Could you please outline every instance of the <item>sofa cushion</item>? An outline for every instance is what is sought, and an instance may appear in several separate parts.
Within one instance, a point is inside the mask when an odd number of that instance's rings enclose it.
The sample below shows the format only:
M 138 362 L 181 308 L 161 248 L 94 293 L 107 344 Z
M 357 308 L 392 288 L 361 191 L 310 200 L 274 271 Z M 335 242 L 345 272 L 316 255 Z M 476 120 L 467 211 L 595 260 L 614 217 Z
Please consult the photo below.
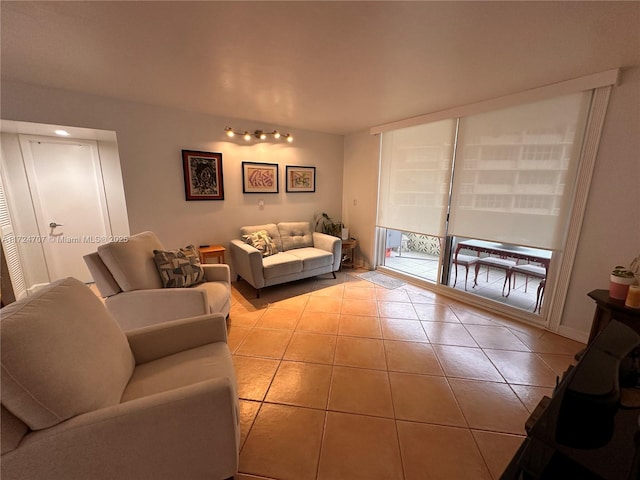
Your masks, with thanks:
M 153 232 L 144 232 L 130 237 L 127 242 L 112 242 L 98 247 L 97 251 L 102 261 L 107 267 L 122 290 L 126 292 L 136 290 L 162 288 L 162 283 L 154 261 L 153 250 L 164 250 L 163 246 Z
M 266 230 L 259 230 L 259 231 L 247 234 L 242 236 L 243 241 L 248 244 L 252 246 L 261 252 L 263 257 L 266 257 L 279 252 L 273 240 Z
M 279 253 L 283 251 L 282 243 L 278 229 L 276 224 L 266 224 L 262 225 L 247 226 L 241 227 L 240 234 L 241 232 L 241 237 L 262 230 L 266 230 L 268 234 L 271 238 L 275 244 Z
M 263 273 L 265 279 L 275 278 L 281 276 L 302 272 L 303 268 L 303 264 L 302 259 L 285 252 L 281 252 L 269 257 L 263 258 Z
M 204 272 L 200 264 L 199 254 L 193 244 L 182 249 L 166 251 L 162 250 L 154 250 L 154 260 L 162 281 L 164 288 L 176 288 L 187 287 L 204 282 Z
M 56 282 L 28 297 L 3 308 L 0 327 L 2 375 L 0 388 L 3 406 L 34 430 L 43 429 L 57 424 L 73 416 L 118 403 L 134 368 L 134 359 L 124 334 L 106 310 L 100 299 L 84 284 L 72 277 Z
M 235 391 L 237 391 L 235 376 L 230 352 L 225 342 L 217 342 L 208 344 L 154 360 L 137 366 L 122 396 L 122 402 L 124 402 L 208 380 L 219 377 L 229 378 Z
M 300 259 L 303 263 L 303 270 L 310 270 L 329 266 L 333 264 L 333 253 L 311 247 L 302 247 L 304 248 L 299 248 L 288 251 L 287 253 Z
M 313 237 L 309 222 L 282 222 L 278 224 L 278 228 L 283 247 L 282 251 L 286 251 L 299 248 L 308 247 L 313 247 Z

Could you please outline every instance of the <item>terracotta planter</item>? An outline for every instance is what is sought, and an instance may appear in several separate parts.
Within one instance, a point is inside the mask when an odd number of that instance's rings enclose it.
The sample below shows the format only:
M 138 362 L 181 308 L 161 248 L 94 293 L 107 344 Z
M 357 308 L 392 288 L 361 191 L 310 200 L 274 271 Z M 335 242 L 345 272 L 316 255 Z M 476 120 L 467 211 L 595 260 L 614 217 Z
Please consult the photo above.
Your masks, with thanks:
M 622 300 L 626 299 L 629 288 L 630 285 L 634 283 L 634 277 L 622 277 L 614 275 L 610 275 L 610 283 L 609 296 L 614 299 Z

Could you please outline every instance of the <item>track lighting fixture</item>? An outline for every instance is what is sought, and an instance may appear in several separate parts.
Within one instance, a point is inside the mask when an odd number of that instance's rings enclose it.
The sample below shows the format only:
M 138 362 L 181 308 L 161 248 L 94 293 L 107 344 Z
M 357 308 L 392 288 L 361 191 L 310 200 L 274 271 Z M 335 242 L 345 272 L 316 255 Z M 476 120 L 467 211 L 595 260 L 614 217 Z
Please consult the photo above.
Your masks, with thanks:
M 253 138 L 261 140 L 266 140 L 270 136 L 277 140 L 283 138 L 289 143 L 293 142 L 293 138 L 291 134 L 287 133 L 282 133 L 276 130 L 270 131 L 256 130 L 252 133 L 248 131 L 240 132 L 235 130 L 230 127 L 226 127 L 224 130 L 227 136 L 231 138 L 237 135 L 243 136 L 244 140 L 249 141 Z

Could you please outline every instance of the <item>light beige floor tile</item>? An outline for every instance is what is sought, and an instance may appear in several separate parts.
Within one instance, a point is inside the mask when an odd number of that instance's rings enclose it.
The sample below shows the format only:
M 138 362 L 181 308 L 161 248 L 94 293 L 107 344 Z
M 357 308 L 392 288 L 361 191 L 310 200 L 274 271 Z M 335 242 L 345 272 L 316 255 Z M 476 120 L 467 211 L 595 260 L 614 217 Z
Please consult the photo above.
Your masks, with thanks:
M 247 336 L 252 328 L 233 325 L 229 325 L 227 329 L 227 343 L 230 350 L 233 354 L 237 348 Z
M 344 286 L 341 282 L 340 284 L 334 284 L 330 285 L 324 284 L 316 284 L 313 291 L 311 293 L 311 297 L 330 297 L 338 299 L 342 298 L 344 291 Z
M 373 300 L 349 299 L 348 301 L 344 301 L 342 307 L 341 313 L 344 314 L 357 315 L 374 316 L 378 316 L 377 302 Z
M 337 335 L 340 315 L 336 313 L 308 312 L 306 310 L 302 315 L 295 330 L 299 331 L 335 335 Z
M 526 437 L 499 433 L 473 430 L 471 431 L 494 480 L 498 480 Z
M 275 301 L 270 304 L 270 308 L 284 309 L 293 310 L 298 310 L 301 312 L 304 308 L 310 297 L 310 294 L 304 294 L 289 297 L 288 296 L 280 300 Z
M 337 340 L 334 364 L 337 365 L 357 367 L 382 370 L 386 370 L 386 362 L 383 341 L 378 339 L 361 338 L 353 337 L 339 336 Z
M 405 290 L 407 290 L 411 301 L 414 305 L 419 304 L 435 304 L 442 303 L 442 296 L 430 291 L 422 289 L 415 287 L 415 289 L 406 286 Z
M 524 425 L 529 416 L 529 413 L 517 396 L 507 384 L 486 382 L 458 379 L 448 379 L 451 387 L 470 428 L 500 432 L 504 433 L 525 434 Z
M 378 309 L 380 317 L 413 320 L 419 320 L 411 302 L 396 302 L 378 301 Z
M 286 309 L 269 307 L 267 310 L 258 321 L 255 326 L 260 328 L 293 330 L 295 327 L 302 313 L 302 307 L 298 309 Z
M 253 328 L 245 338 L 244 340 L 236 350 L 237 355 L 241 355 L 263 357 L 274 358 L 278 359 L 282 357 L 291 338 L 292 332 L 287 330 L 278 330 L 257 328 Z
M 543 360 L 534 353 L 500 350 L 484 349 L 485 353 L 500 372 L 509 384 L 518 384 L 549 387 L 555 386 L 556 380 L 556 374 Z
M 495 327 L 496 323 L 492 321 L 489 315 L 483 312 L 477 311 L 469 311 L 469 310 L 452 307 L 454 313 L 458 318 L 460 322 L 464 324 L 475 325 L 491 325 Z
M 453 345 L 460 346 L 477 347 L 477 344 L 467 330 L 464 325 L 457 323 L 435 322 L 429 322 L 425 321 L 421 323 L 429 339 L 432 344 Z
M 389 340 L 384 340 L 384 344 L 388 367 L 388 371 L 444 376 L 444 373 L 439 363 L 431 345 L 425 343 L 401 341 Z
M 342 297 L 315 296 L 311 296 L 305 308 L 305 313 L 311 312 L 334 313 L 340 313 L 343 301 Z
M 433 345 L 434 350 L 443 369 L 448 377 L 464 378 L 471 379 L 504 382 L 503 378 L 481 349 L 477 348 L 463 347 L 443 345 Z
M 239 473 L 235 475 L 234 474 L 233 480 L 277 480 L 275 479 L 274 479 L 262 476 L 251 475 L 249 474 Z
M 445 425 L 466 427 L 467 424 L 448 383 L 444 377 L 429 376 L 391 372 L 389 376 L 396 419 Z
M 239 401 L 240 423 L 241 438 L 240 447 L 241 449 L 257 414 L 262 404 L 261 402 L 244 400 L 240 399 Z
M 414 304 L 414 308 L 420 320 L 438 322 L 460 323 L 460 321 L 447 304 Z
M 276 372 L 279 363 L 277 360 L 233 355 L 233 362 L 238 384 L 238 395 L 242 399 L 262 401 Z
M 401 340 L 419 342 L 428 342 L 429 340 L 420 322 L 412 320 L 404 320 L 381 318 L 380 321 L 382 329 L 382 334 L 384 339 L 393 340 Z
M 387 373 L 383 371 L 358 368 L 335 366 L 333 372 L 329 401 L 329 410 L 393 418 L 393 408 L 389 383 Z
M 473 437 L 469 430 L 463 428 L 398 421 L 397 425 L 406 480 L 456 480 L 461 479 L 490 480 L 491 476 L 477 447 Z
M 246 473 L 260 475 L 285 480 L 314 480 L 316 476 L 325 416 L 325 411 L 281 405 L 264 404 L 256 418 L 241 453 L 239 471 Z
M 266 312 L 266 308 L 258 310 L 250 311 L 243 310 L 239 311 L 235 311 L 232 307 L 228 320 L 228 324 L 232 326 L 238 326 L 251 328 L 255 325 L 262 315 Z
M 332 369 L 330 365 L 283 361 L 279 367 L 268 391 L 265 401 L 326 410 L 331 380 Z
M 523 403 L 529 412 L 533 412 L 542 398 L 545 396 L 551 397 L 553 393 L 553 388 L 549 387 L 540 387 L 525 385 L 517 385 L 513 384 L 511 387 Z
M 382 287 L 374 287 L 375 291 L 376 297 L 378 301 L 391 302 L 401 302 L 410 303 L 410 298 L 408 294 L 405 290 L 399 288 L 393 289 L 389 289 Z
M 585 348 L 585 344 L 560 336 L 550 332 L 545 332 L 538 338 L 533 338 L 530 336 L 523 340 L 531 349 L 533 351 L 540 353 L 546 353 L 570 355 L 574 355 L 581 350 Z
M 301 332 L 294 332 L 283 358 L 285 360 L 309 362 L 327 364 L 332 364 L 334 359 L 337 337 L 331 335 L 317 334 Z
M 328 412 L 317 479 L 322 480 L 394 480 L 403 478 L 402 466 L 394 421 L 390 419 L 332 412 Z
M 523 351 L 530 351 L 526 345 L 506 327 L 479 325 L 466 325 L 467 329 L 479 346 L 485 348 Z
M 355 287 L 350 287 L 346 284 L 344 291 L 344 299 L 354 299 L 374 301 L 377 299 L 376 294 L 374 288 L 363 288 L 359 286 Z
M 576 365 L 577 361 L 573 355 L 568 355 L 548 353 L 538 353 L 538 355 L 561 379 L 565 372 L 566 372 L 570 365 Z
M 372 338 L 382 338 L 382 332 L 379 319 L 379 317 L 350 315 L 341 315 L 340 317 L 338 335 L 354 336 Z

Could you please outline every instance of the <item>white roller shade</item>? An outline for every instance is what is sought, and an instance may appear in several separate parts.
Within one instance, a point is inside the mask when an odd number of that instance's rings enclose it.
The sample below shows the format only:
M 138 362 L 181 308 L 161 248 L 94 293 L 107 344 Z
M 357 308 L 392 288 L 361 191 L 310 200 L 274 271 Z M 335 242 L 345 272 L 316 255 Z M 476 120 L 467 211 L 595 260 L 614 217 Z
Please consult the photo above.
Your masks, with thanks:
M 381 162 L 377 226 L 399 230 L 443 236 L 445 231 L 445 223 L 451 177 L 451 169 L 456 122 L 455 118 L 383 133 L 381 143 Z
M 449 235 L 482 239 L 546 249 L 558 249 L 564 239 L 567 219 L 571 209 L 576 173 L 592 92 L 588 91 L 461 118 L 459 128 L 449 227 Z

